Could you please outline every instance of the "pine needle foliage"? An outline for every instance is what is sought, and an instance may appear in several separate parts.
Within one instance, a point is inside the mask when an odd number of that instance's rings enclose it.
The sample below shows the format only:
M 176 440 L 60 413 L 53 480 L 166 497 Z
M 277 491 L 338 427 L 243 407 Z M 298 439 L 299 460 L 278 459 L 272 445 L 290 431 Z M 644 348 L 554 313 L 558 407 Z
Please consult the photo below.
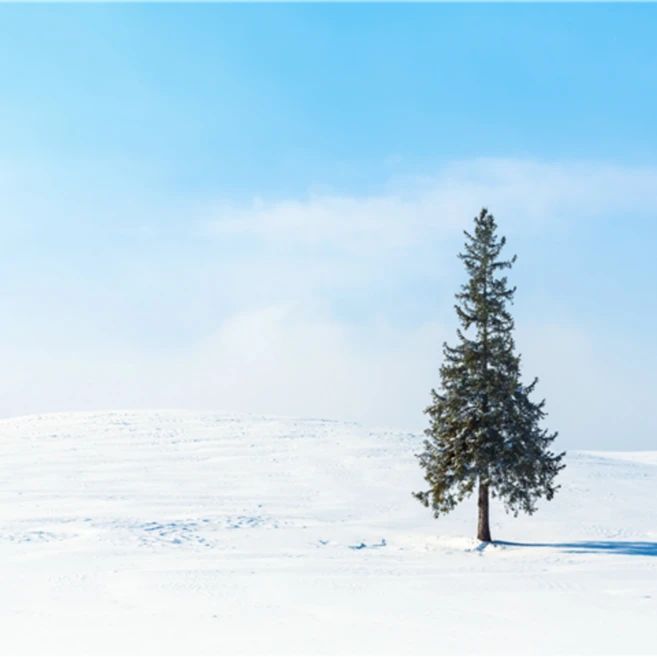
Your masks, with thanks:
M 515 355 L 514 321 L 508 309 L 513 300 L 515 289 L 509 287 L 504 271 L 512 267 L 516 256 L 507 261 L 499 258 L 507 240 L 497 237 L 495 218 L 484 208 L 475 219 L 474 235 L 464 230 L 466 236 L 465 251 L 458 256 L 465 265 L 469 279 L 456 296 L 458 302 L 455 307 L 461 328 L 457 330 L 458 344 L 453 347 L 443 345 L 444 360 L 440 369 L 441 391 L 431 390 L 432 402 L 425 410 L 430 419 L 423 452 L 417 455 L 429 489 L 413 495 L 438 517 L 449 512 L 479 485 L 480 539 L 491 540 L 488 525 L 488 492 L 502 500 L 507 511 L 517 516 L 520 511 L 532 514 L 540 497 L 550 500 L 558 489 L 553 480 L 564 466 L 562 462 L 565 453 L 555 454 L 548 449 L 557 435 L 539 427 L 545 415 L 544 400 L 537 403 L 531 401 L 538 379 L 525 386 L 521 380 L 520 355 Z M 482 520 L 487 528 L 482 531 Z

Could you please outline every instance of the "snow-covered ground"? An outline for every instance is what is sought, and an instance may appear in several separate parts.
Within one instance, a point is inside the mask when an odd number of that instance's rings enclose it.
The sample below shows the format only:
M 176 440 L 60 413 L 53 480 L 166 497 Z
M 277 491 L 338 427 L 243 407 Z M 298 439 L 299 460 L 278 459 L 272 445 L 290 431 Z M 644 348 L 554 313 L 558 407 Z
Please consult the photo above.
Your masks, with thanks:
M 410 494 L 424 485 L 414 454 L 420 448 L 421 436 L 323 420 L 300 420 L 172 411 L 61 414 L 26 417 L 0 421 L 0 651 L 4 654 L 442 654 L 657 654 L 657 453 L 570 453 L 561 480 L 563 490 L 532 517 L 513 518 L 493 504 L 492 531 L 498 543 L 484 548 L 472 539 L 477 521 L 474 499 L 437 522 Z

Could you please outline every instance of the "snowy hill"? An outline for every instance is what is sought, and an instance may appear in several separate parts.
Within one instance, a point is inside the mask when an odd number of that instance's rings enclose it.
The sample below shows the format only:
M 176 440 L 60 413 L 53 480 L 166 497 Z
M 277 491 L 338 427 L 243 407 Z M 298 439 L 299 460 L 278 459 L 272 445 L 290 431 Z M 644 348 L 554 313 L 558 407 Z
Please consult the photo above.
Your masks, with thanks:
M 4 654 L 439 654 L 654 653 L 657 643 L 657 453 L 570 453 L 561 480 L 563 489 L 533 517 L 511 518 L 493 503 L 492 532 L 498 543 L 483 549 L 473 538 L 476 524 L 474 500 L 438 522 L 410 494 L 424 485 L 414 455 L 421 443 L 420 436 L 322 420 L 301 420 L 173 411 L 80 413 L 33 416 L 0 421 L 0 651 Z

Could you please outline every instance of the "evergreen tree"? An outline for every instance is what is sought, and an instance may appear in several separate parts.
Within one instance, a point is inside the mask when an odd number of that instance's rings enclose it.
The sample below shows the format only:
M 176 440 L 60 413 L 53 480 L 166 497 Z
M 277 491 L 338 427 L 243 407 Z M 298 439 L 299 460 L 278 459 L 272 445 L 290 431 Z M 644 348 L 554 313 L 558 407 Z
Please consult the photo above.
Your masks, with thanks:
M 430 418 L 430 426 L 425 432 L 424 450 L 418 457 L 430 490 L 413 494 L 438 517 L 449 512 L 478 486 L 479 521 L 477 539 L 491 542 L 489 522 L 489 494 L 502 500 L 506 509 L 517 516 L 519 511 L 531 514 L 536 510 L 536 500 L 544 495 L 550 501 L 558 488 L 553 482 L 562 467 L 564 453 L 556 455 L 548 449 L 557 434 L 540 428 L 539 423 L 545 417 L 544 402 L 535 403 L 530 400 L 538 379 L 526 386 L 521 383 L 520 356 L 514 354 L 513 319 L 506 306 L 513 303 L 515 288 L 509 288 L 502 272 L 513 265 L 516 259 L 501 260 L 500 255 L 506 240 L 497 236 L 495 218 L 483 208 L 475 222 L 474 236 L 466 231 L 465 253 L 459 253 L 470 279 L 456 296 L 458 302 L 455 308 L 462 328 L 457 331 L 459 343 L 454 347 L 443 344 L 444 361 L 440 369 L 441 391 L 432 390 L 432 403 L 424 411 Z

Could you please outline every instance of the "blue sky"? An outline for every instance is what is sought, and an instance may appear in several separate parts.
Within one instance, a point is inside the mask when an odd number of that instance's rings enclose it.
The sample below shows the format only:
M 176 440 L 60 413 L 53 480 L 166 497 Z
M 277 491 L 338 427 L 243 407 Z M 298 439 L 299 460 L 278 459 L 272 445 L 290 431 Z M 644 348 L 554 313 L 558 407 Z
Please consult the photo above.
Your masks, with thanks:
M 565 448 L 654 449 L 657 424 L 651 411 L 652 372 L 656 366 L 657 275 L 657 51 L 653 48 L 656 5 L 370 5 L 106 5 L 0 6 L 0 285 L 1 339 L 0 414 L 97 408 L 174 406 L 317 416 L 420 429 L 430 386 L 436 385 L 441 341 L 454 339 L 453 293 L 464 277 L 456 256 L 465 229 L 483 204 L 489 206 L 519 259 L 510 277 L 517 286 L 517 340 L 528 378 L 539 375 L 550 418 Z

